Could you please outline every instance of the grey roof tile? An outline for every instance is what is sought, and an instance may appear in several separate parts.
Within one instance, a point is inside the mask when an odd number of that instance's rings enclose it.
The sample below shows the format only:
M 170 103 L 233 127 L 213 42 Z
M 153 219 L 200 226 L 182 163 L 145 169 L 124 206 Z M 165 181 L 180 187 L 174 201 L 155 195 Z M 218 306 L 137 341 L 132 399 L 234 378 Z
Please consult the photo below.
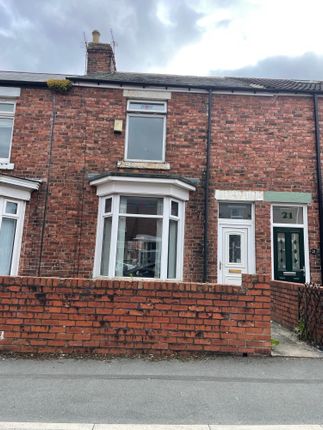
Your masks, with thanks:
M 323 81 L 314 81 L 264 78 L 214 77 L 210 76 L 206 77 L 141 73 L 116 72 L 114 73 L 100 73 L 88 75 L 78 75 L 72 76 L 60 74 L 35 73 L 8 71 L 0 71 L 0 83 L 20 82 L 23 83 L 45 84 L 48 79 L 61 79 L 68 78 L 74 81 L 90 81 L 100 83 L 108 83 L 120 85 L 162 86 L 171 87 L 207 88 L 222 89 L 255 91 L 266 91 L 307 92 L 319 92 L 323 93 Z
M 58 74 L 36 73 L 28 72 L 6 71 L 0 71 L 0 82 L 3 81 L 16 81 L 36 83 L 44 83 L 48 81 L 46 80 L 53 79 L 63 79 L 67 76 L 66 75 Z

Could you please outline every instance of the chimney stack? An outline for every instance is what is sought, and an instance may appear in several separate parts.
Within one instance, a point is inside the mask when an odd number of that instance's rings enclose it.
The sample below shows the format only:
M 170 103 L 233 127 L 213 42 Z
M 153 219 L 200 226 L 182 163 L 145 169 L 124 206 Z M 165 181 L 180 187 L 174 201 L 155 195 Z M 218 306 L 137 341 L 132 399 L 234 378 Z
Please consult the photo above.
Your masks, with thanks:
M 91 42 L 87 44 L 87 74 L 104 73 L 114 73 L 116 70 L 116 65 L 114 53 L 112 48 L 110 44 L 106 43 L 100 43 L 100 35 L 99 31 L 95 30 L 91 33 L 93 38 Z

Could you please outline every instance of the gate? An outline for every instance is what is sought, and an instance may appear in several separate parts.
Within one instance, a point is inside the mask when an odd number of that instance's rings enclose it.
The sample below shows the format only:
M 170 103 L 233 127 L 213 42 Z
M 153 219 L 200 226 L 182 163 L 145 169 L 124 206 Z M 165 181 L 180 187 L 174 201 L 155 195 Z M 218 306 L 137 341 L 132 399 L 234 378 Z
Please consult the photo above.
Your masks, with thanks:
M 301 339 L 318 345 L 322 344 L 320 325 L 321 312 L 320 307 L 320 286 L 312 283 L 308 283 L 299 287 L 298 292 L 298 330 L 298 334 Z

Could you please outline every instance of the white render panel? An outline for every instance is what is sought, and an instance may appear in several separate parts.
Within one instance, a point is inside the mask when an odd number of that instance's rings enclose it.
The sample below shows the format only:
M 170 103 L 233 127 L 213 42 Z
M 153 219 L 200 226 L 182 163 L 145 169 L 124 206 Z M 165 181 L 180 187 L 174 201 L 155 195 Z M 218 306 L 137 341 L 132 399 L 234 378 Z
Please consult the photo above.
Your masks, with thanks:
M 7 176 L 0 175 L 0 196 L 18 199 L 20 200 L 29 201 L 31 197 L 31 191 L 39 189 L 40 183 L 35 181 L 33 182 L 18 178 Z
M 177 179 L 165 179 L 149 178 L 131 177 L 109 176 L 108 177 L 100 178 L 91 182 L 92 185 L 97 187 L 97 194 L 99 197 L 111 194 L 130 194 L 139 195 L 168 196 L 185 201 L 189 200 L 189 191 L 195 191 L 195 187 Z
M 263 201 L 264 199 L 264 192 L 262 191 L 253 191 L 231 190 L 215 190 L 215 196 L 216 200 L 231 201 Z
M 0 87 L 0 97 L 19 97 L 21 92 L 21 89 L 16 87 Z
M 123 92 L 123 96 L 129 98 L 139 99 L 160 100 L 167 100 L 171 99 L 171 92 L 169 91 L 165 91 L 145 90 L 131 90 L 125 89 Z

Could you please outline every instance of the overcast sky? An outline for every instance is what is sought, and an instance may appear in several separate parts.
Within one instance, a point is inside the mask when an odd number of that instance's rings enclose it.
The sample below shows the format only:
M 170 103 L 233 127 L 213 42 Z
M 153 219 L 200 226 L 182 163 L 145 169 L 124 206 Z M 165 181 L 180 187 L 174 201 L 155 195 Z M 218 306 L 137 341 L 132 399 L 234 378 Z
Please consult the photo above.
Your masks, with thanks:
M 101 42 L 111 41 L 111 28 L 116 44 L 117 70 L 144 72 L 201 75 L 242 76 L 311 79 L 323 80 L 323 0 L 0 0 L 0 70 L 11 70 L 76 74 L 84 74 L 84 33 L 87 41 L 91 40 L 91 31 L 96 28 L 102 33 Z

